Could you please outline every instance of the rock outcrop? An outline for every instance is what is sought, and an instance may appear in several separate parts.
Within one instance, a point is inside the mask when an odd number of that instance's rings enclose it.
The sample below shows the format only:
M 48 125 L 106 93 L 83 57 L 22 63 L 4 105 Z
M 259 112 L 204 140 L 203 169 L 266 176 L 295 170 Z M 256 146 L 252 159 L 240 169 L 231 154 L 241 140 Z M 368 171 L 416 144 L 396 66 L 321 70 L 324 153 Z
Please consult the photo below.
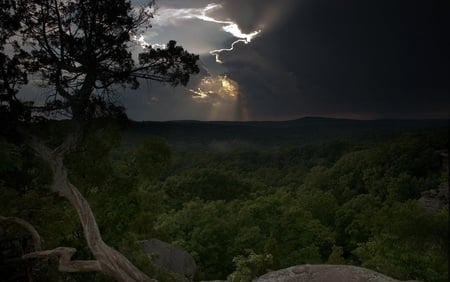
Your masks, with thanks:
M 439 189 L 434 189 L 422 192 L 421 197 L 418 201 L 419 206 L 420 206 L 429 211 L 434 211 L 439 208 L 446 206 L 448 206 L 449 202 L 449 188 L 448 183 L 441 183 L 441 185 L 437 188 Z
M 268 273 L 254 280 L 254 282 L 398 282 L 399 280 L 394 279 L 377 272 L 365 268 L 346 265 L 299 265 Z
M 155 258 L 154 257 L 153 263 L 158 266 L 168 269 L 178 274 L 191 280 L 193 279 L 196 269 L 196 265 L 195 261 L 191 255 L 187 251 L 164 242 L 157 239 L 150 239 L 150 240 L 139 241 L 142 250 L 147 254 L 153 254 Z
M 441 183 L 437 189 L 433 189 L 422 192 L 420 197 L 418 201 L 418 205 L 429 211 L 434 211 L 445 206 L 449 206 L 449 185 L 448 180 Z M 439 158 L 440 162 L 440 172 L 448 175 L 449 171 L 449 160 L 448 149 L 439 150 L 433 153 Z
M 439 157 L 440 161 L 441 172 L 449 172 L 449 154 L 448 149 L 443 149 L 441 150 L 435 151 L 435 154 Z

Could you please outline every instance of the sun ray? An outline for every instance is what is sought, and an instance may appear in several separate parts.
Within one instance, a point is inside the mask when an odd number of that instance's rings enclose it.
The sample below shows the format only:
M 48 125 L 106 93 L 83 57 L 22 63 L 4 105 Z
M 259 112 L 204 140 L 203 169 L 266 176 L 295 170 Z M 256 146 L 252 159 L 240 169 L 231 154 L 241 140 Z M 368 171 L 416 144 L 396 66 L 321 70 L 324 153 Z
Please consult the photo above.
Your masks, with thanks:
M 215 76 L 209 75 L 201 79 L 201 80 L 195 89 L 189 89 L 193 100 L 198 103 L 201 103 L 209 109 L 209 119 L 218 119 L 235 120 L 241 117 L 240 113 L 241 111 L 239 102 L 239 87 L 237 83 L 225 75 L 217 75 Z

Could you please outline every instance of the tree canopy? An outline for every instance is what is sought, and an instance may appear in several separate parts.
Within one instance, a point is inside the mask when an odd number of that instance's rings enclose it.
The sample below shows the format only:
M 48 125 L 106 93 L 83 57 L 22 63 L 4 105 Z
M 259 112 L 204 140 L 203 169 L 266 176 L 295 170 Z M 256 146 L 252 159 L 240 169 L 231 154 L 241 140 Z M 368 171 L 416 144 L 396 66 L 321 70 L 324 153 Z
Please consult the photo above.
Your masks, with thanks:
M 59 270 L 69 272 L 100 272 L 119 281 L 153 281 L 136 267 L 122 254 L 104 242 L 94 214 L 87 200 L 69 178 L 70 174 L 65 164 L 70 154 L 90 139 L 87 136 L 90 122 L 99 117 L 124 115 L 124 109 L 116 105 L 112 95 L 119 87 L 137 88 L 141 79 L 158 81 L 172 85 L 187 84 L 191 75 L 199 72 L 197 61 L 199 57 L 186 51 L 174 41 L 170 41 L 165 48 L 144 47 L 141 53 L 136 56 L 131 50 L 142 48 L 135 38 L 150 27 L 154 12 L 154 0 L 142 7 L 133 7 L 129 0 L 31 0 L 27 1 L 0 1 L 0 102 L 1 134 L 10 138 L 20 136 L 16 141 L 24 142 L 48 166 L 52 176 L 50 189 L 67 200 L 75 210 L 81 223 L 83 234 L 93 259 L 85 260 L 71 260 L 76 250 L 71 247 L 59 246 L 53 249 L 45 250 L 35 247 L 33 252 L 23 255 L 26 259 L 52 256 L 59 257 Z M 44 134 L 33 134 L 29 124 L 45 120 L 63 118 L 73 121 L 69 128 L 60 127 L 57 136 L 41 136 Z M 29 81 L 33 81 L 43 88 L 44 100 L 26 97 L 21 90 Z M 1 217 L 1 221 L 15 222 L 23 226 L 30 224 L 15 218 Z
M 140 79 L 148 79 L 173 85 L 186 84 L 192 74 L 198 73 L 199 69 L 196 63 L 199 57 L 186 51 L 174 41 L 170 41 L 165 48 L 153 48 L 147 45 L 138 56 L 132 53 L 132 48 L 141 47 L 134 39 L 151 26 L 151 20 L 154 14 L 153 1 L 143 7 L 133 7 L 130 1 L 120 0 L 103 1 L 91 0 L 33 0 L 29 1 L 2 1 L 0 15 L 2 32 L 0 36 L 1 63 L 0 102 L 3 114 L 11 119 L 28 121 L 33 117 L 41 117 L 56 113 L 64 115 L 75 120 L 85 120 L 101 115 L 116 113 L 118 109 L 109 95 L 118 87 L 138 88 Z M 37 81 L 46 91 L 45 103 L 36 104 L 20 96 L 19 88 L 30 80 Z

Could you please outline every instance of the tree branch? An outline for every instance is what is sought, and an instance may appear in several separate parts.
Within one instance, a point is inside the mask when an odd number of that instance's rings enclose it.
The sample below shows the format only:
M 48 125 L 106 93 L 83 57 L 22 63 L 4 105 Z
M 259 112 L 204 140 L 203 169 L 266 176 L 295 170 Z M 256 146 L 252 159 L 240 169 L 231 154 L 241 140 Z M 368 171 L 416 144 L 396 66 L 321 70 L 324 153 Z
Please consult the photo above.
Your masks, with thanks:
M 55 256 L 59 258 L 59 263 L 58 270 L 64 272 L 100 272 L 101 268 L 99 262 L 95 260 L 76 260 L 72 261 L 71 258 L 77 249 L 65 247 L 57 247 L 57 248 L 50 250 L 41 251 L 29 253 L 22 256 L 23 259 L 40 258 L 44 257 Z
M 74 208 L 78 215 L 83 228 L 84 237 L 90 250 L 97 260 L 95 261 L 70 261 L 70 257 L 75 251 L 75 249 L 67 248 L 57 248 L 53 250 L 33 253 L 26 256 L 33 257 L 56 255 L 60 257 L 60 270 L 65 271 L 73 269 L 80 272 L 83 268 L 87 271 L 99 271 L 121 282 L 135 281 L 144 282 L 157 281 L 150 278 L 138 269 L 125 257 L 117 251 L 109 246 L 103 241 L 96 221 L 93 213 L 87 201 L 75 186 L 68 180 L 67 170 L 63 163 L 64 155 L 70 151 L 71 146 L 76 145 L 73 140 L 67 140 L 75 137 L 71 136 L 61 145 L 53 150 L 43 144 L 35 137 L 29 144 L 34 150 L 50 167 L 53 173 L 53 182 L 51 186 L 52 190 L 68 200 Z M 74 136 L 77 136 L 75 132 Z
M 14 217 L 8 217 L 0 216 L 0 223 L 13 223 L 19 225 L 28 231 L 32 237 L 34 249 L 36 251 L 40 251 L 41 249 L 41 239 L 39 234 L 32 224 L 20 218 Z

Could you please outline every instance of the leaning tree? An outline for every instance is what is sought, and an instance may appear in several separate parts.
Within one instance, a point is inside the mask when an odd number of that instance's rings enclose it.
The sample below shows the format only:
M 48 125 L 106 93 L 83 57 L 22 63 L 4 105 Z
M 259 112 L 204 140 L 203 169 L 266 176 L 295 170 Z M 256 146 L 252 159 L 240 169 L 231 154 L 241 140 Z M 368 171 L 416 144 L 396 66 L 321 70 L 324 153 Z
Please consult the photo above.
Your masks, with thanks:
M 140 80 L 152 80 L 167 83 L 174 86 L 187 83 L 191 75 L 200 72 L 197 64 L 198 56 L 189 53 L 172 41 L 164 48 L 145 47 L 138 56 L 130 51 L 138 44 L 133 38 L 150 26 L 154 10 L 154 0 L 144 7 L 133 7 L 129 0 L 18 0 L 0 2 L 0 126 L 2 134 L 28 145 L 36 155 L 47 163 L 53 174 L 51 190 L 67 200 L 77 212 L 87 244 L 96 260 L 71 260 L 75 249 L 63 246 L 50 250 L 40 250 L 40 244 L 36 245 L 35 251 L 24 256 L 28 258 L 58 256 L 60 271 L 77 272 L 98 271 L 119 281 L 152 281 L 120 253 L 103 241 L 93 213 L 87 201 L 70 180 L 64 162 L 65 156 L 76 149 L 92 121 L 102 116 L 112 116 L 123 113 L 123 109 L 115 104 L 111 96 L 123 87 L 138 88 Z M 50 118 L 71 119 L 72 129 L 58 146 L 52 148 L 47 141 L 30 134 L 29 125 Z M 45 101 L 30 101 L 21 96 L 23 87 L 31 79 L 37 82 L 45 91 Z M 0 221 L 16 222 L 32 232 L 35 242 L 39 242 L 39 235 L 28 222 L 15 218 L 0 217 Z

